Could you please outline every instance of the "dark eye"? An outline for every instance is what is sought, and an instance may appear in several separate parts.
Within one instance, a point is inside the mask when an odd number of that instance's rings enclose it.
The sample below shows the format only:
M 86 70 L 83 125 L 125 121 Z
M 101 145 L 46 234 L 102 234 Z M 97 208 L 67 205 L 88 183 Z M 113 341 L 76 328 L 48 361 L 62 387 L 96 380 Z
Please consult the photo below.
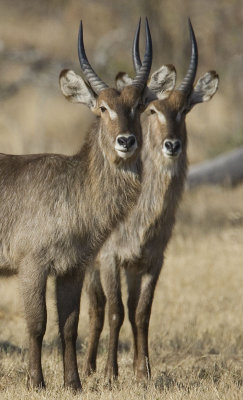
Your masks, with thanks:
M 157 112 L 153 109 L 150 109 L 150 114 L 155 114 Z
M 103 106 L 101 106 L 100 109 L 103 114 L 106 110 L 107 109 Z

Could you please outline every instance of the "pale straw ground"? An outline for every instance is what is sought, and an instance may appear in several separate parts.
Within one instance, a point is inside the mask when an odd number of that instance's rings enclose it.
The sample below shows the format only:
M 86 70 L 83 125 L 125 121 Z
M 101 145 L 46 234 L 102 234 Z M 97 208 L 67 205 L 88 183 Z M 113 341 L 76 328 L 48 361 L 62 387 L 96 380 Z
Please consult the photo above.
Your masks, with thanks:
M 102 336 L 99 351 L 97 373 L 87 379 L 83 379 L 83 395 L 75 395 L 63 389 L 62 360 L 57 330 L 53 281 L 48 284 L 48 325 L 43 347 L 43 366 L 47 389 L 39 393 L 26 390 L 27 364 L 28 355 L 25 323 L 16 280 L 11 278 L 0 281 L 0 347 L 1 351 L 0 399 L 64 399 L 81 398 L 91 400 L 123 399 L 210 400 L 214 399 L 227 400 L 243 399 L 243 335 L 242 331 L 243 289 L 242 247 L 243 237 L 243 185 L 234 189 L 207 187 L 185 193 L 182 205 L 178 214 L 177 223 L 167 254 L 166 261 L 157 286 L 153 307 L 150 329 L 150 352 L 152 368 L 152 379 L 147 385 L 137 383 L 133 376 L 132 365 L 132 340 L 130 327 L 126 319 L 121 331 L 119 353 L 120 376 L 118 382 L 110 387 L 105 382 L 103 374 L 107 351 L 108 327 L 106 322 Z M 85 291 L 82 296 L 78 346 L 78 365 L 81 373 L 89 331 L 88 327 L 87 300 Z M 124 301 L 126 301 L 126 292 L 124 283 Z

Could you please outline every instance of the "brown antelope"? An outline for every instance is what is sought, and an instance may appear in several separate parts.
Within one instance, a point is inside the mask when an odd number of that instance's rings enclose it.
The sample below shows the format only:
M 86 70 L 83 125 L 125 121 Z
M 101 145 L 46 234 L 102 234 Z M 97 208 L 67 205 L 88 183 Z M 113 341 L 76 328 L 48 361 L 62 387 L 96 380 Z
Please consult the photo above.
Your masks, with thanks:
M 199 79 L 194 88 L 193 85 L 197 69 L 198 58 L 196 38 L 189 20 L 189 25 L 192 48 L 190 63 L 186 76 L 178 88 L 174 89 L 176 78 L 176 72 L 173 66 L 164 66 L 152 75 L 150 82 L 144 96 L 146 108 L 143 114 L 143 142 L 142 157 L 143 169 L 142 190 L 137 204 L 127 218 L 113 231 L 96 258 L 95 269 L 90 270 L 88 282 L 88 292 L 90 304 L 89 310 L 91 331 L 90 332 L 86 359 L 84 367 L 84 373 L 89 374 L 96 369 L 96 357 L 99 338 L 103 326 L 105 302 L 107 298 L 110 333 L 108 355 L 105 372 L 109 380 L 118 376 L 117 351 L 119 333 L 124 317 L 124 309 L 122 301 L 120 283 L 120 268 L 124 268 L 127 280 L 128 290 L 128 305 L 129 317 L 132 328 L 134 344 L 134 371 L 138 378 L 150 378 L 150 368 L 148 346 L 148 333 L 150 316 L 155 287 L 163 264 L 164 254 L 174 226 L 176 209 L 181 198 L 187 170 L 187 134 L 185 122 L 186 115 L 195 104 L 210 100 L 217 90 L 218 84 L 218 75 L 213 71 L 208 72 Z M 133 50 L 136 72 L 141 68 L 141 64 L 138 47 L 140 24 L 135 37 Z M 123 79 L 119 75 L 118 85 L 121 89 L 126 82 L 130 83 L 131 79 L 124 75 Z
M 56 291 L 59 326 L 63 349 L 64 377 L 64 384 L 74 389 L 81 389 L 76 356 L 76 343 L 81 291 L 85 266 L 95 256 L 114 227 L 128 212 L 135 203 L 141 188 L 140 179 L 140 163 L 137 159 L 141 145 L 140 112 L 136 106 L 147 82 L 152 60 L 152 44 L 148 24 L 146 20 L 146 49 L 143 64 L 132 83 L 120 92 L 107 86 L 96 74 L 90 65 L 86 56 L 83 41 L 82 22 L 80 26 L 78 46 L 80 65 L 88 83 L 72 71 L 66 69 L 60 73 L 60 85 L 64 96 L 73 102 L 85 104 L 98 116 L 93 127 L 86 137 L 85 143 L 81 150 L 73 156 L 54 154 L 16 155 L 0 154 L 0 273 L 7 275 L 18 274 L 24 305 L 29 337 L 29 379 L 32 387 L 45 387 L 41 364 L 41 351 L 47 316 L 45 297 L 47 276 L 51 274 L 56 276 Z

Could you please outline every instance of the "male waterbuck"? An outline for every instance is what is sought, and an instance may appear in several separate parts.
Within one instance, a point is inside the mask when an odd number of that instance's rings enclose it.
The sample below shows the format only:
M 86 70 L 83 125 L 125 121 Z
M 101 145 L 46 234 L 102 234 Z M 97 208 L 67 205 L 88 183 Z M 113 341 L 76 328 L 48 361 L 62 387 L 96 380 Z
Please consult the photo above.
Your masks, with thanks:
M 129 211 L 135 203 L 141 189 L 140 178 L 140 163 L 137 158 L 141 144 L 140 112 L 136 106 L 147 82 L 152 60 L 152 44 L 148 24 L 146 20 L 146 48 L 143 64 L 132 83 L 120 92 L 107 86 L 95 73 L 89 63 L 84 50 L 82 22 L 80 26 L 78 46 L 80 65 L 88 83 L 69 69 L 60 73 L 60 84 L 62 92 L 72 102 L 86 104 L 98 117 L 91 131 L 87 134 L 85 143 L 81 150 L 73 156 L 54 154 L 16 155 L 0 154 L 0 273 L 7 275 L 18 274 L 24 305 L 29 337 L 29 377 L 31 387 L 45 387 L 41 364 L 41 351 L 47 316 L 45 297 L 47 276 L 51 274 L 56 276 L 56 292 L 60 334 L 62 339 L 65 385 L 75 389 L 81 388 L 76 359 L 76 343 L 80 298 L 85 267 L 96 254 L 113 228 Z
M 117 350 L 119 333 L 124 317 L 124 311 L 121 294 L 120 281 L 120 268 L 124 268 L 127 280 L 128 290 L 128 305 L 129 317 L 132 328 L 134 343 L 134 370 L 137 378 L 150 378 L 150 368 L 148 346 L 148 332 L 151 309 L 155 287 L 163 264 L 165 250 L 170 239 L 175 221 L 175 215 L 178 203 L 181 198 L 187 170 L 187 134 L 185 120 L 187 114 L 195 104 L 210 100 L 217 90 L 218 84 L 218 75 L 213 71 L 208 72 L 199 79 L 194 88 L 193 85 L 197 69 L 198 57 L 196 38 L 189 20 L 189 25 L 192 48 L 190 63 L 187 73 L 181 84 L 175 90 L 176 72 L 174 67 L 170 65 L 161 67 L 158 71 L 153 74 L 144 95 L 146 106 L 142 121 L 143 137 L 142 161 L 143 168 L 142 190 L 137 204 L 126 220 L 117 227 L 104 245 L 96 258 L 95 269 L 90 270 L 87 288 L 90 302 L 90 332 L 84 372 L 89 375 L 96 367 L 96 357 L 99 338 L 103 326 L 105 302 L 107 298 L 110 332 L 109 347 L 105 373 L 110 380 L 118 375 Z M 135 68 L 138 72 L 141 67 L 139 52 L 139 25 L 135 37 L 133 50 L 135 62 Z M 119 74 L 119 89 L 127 82 L 131 83 L 131 79 L 125 74 Z

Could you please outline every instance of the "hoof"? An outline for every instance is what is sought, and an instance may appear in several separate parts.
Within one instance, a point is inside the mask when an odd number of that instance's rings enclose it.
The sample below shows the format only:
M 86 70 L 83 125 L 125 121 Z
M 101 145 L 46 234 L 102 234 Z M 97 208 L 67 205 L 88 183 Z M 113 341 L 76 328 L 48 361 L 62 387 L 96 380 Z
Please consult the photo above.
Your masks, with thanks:
M 39 378 L 33 377 L 32 377 L 29 375 L 28 374 L 26 381 L 26 385 L 28 390 L 32 390 L 39 391 L 44 390 L 46 388 L 45 383 L 43 377 L 38 379 Z
M 151 374 L 150 369 L 144 368 L 146 369 L 137 370 L 136 373 L 136 379 L 140 382 L 146 382 L 151 379 Z
M 83 372 L 83 376 L 86 377 L 90 376 L 91 375 L 96 372 L 96 365 L 92 365 L 91 363 L 87 363 L 84 365 Z
M 82 390 L 82 386 L 80 381 L 78 380 L 71 380 L 73 381 L 69 381 L 65 382 L 64 387 L 70 390 L 75 393 L 83 391 Z
M 114 367 L 106 366 L 105 371 L 104 378 L 105 376 L 105 380 L 110 386 L 113 383 L 117 382 L 118 378 L 118 367 Z

